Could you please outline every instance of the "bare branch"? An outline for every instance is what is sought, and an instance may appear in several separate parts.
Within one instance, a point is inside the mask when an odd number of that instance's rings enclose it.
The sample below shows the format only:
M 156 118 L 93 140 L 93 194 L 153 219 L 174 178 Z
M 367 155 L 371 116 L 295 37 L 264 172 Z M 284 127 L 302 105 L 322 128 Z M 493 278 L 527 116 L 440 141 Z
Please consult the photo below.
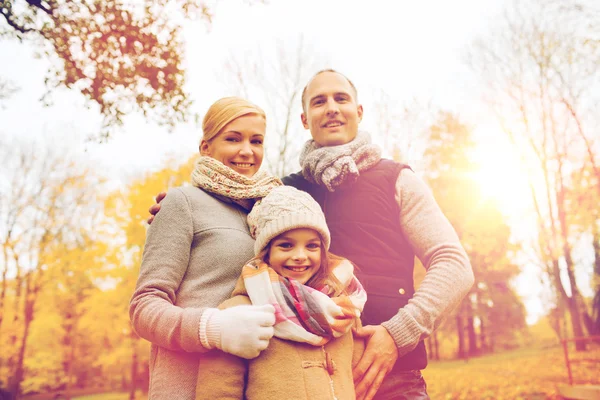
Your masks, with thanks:
M 264 108 L 268 116 L 267 150 L 265 157 L 265 165 L 275 175 L 284 176 L 298 169 L 297 157 L 301 143 L 300 125 L 298 121 L 301 110 L 300 94 L 310 75 L 318 70 L 315 58 L 303 37 L 298 37 L 293 48 L 289 42 L 277 41 L 269 45 L 262 44 L 242 55 L 230 54 L 225 64 L 227 68 L 222 75 L 222 79 L 232 91 L 252 100 Z M 319 62 L 325 63 L 326 59 Z
M 0 13 L 4 18 L 8 25 L 15 30 L 20 33 L 25 34 L 33 32 L 36 32 L 36 30 L 32 28 L 27 28 L 21 25 L 16 22 L 12 10 L 12 1 L 3 1 L 0 5 Z M 21 37 L 18 38 L 22 39 Z

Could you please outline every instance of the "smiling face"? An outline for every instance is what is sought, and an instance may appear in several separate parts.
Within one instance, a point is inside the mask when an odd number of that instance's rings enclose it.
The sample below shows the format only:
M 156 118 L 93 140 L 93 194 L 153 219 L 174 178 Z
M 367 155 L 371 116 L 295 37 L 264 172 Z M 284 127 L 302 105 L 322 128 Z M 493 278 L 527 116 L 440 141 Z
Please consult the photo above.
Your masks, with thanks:
M 220 133 L 208 141 L 202 140 L 200 147 L 200 154 L 211 157 L 221 162 L 235 171 L 247 177 L 252 177 L 259 169 L 262 163 L 263 157 L 263 146 L 266 129 L 266 121 L 264 117 L 256 114 L 248 114 L 235 119 L 223 127 Z
M 321 240 L 319 235 L 315 230 L 308 228 L 298 228 L 283 233 L 272 240 L 270 244 L 269 253 L 269 265 L 281 276 L 295 280 L 304 285 L 321 267 Z
M 357 104 L 356 92 L 345 77 L 339 73 L 326 71 L 315 76 L 306 88 L 304 110 L 301 116 L 304 129 L 309 129 L 315 142 L 322 146 L 332 146 L 345 144 L 353 140 L 358 132 L 358 126 L 362 119 L 363 111 L 362 106 Z

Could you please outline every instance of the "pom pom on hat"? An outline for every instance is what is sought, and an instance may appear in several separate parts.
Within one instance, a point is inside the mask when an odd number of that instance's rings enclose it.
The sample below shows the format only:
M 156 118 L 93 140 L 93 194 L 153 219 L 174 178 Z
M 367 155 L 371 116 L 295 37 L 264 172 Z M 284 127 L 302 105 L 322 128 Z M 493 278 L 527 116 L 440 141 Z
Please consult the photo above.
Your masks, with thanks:
M 325 248 L 329 250 L 330 242 L 330 233 L 326 223 L 325 217 L 318 203 L 307 193 L 290 186 L 283 186 L 275 188 L 259 202 L 256 203 L 247 218 L 251 234 L 255 239 L 254 251 L 257 256 L 269 243 L 272 239 L 289 230 L 300 228 L 310 228 L 316 230 L 320 235 Z

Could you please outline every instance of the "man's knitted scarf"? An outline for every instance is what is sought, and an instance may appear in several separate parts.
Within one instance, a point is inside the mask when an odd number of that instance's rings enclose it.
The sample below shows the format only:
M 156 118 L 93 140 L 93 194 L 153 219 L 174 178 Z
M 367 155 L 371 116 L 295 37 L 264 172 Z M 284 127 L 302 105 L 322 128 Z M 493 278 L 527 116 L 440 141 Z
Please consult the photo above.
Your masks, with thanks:
M 250 263 L 243 267 L 241 278 L 233 294 L 247 294 L 253 305 L 272 304 L 275 308 L 276 322 L 274 328 L 274 335 L 279 338 L 294 341 L 307 343 L 316 346 L 322 346 L 330 340 L 341 336 L 349 331 L 360 316 L 367 298 L 366 293 L 362 286 L 353 273 L 353 265 L 347 260 L 336 261 L 332 272 L 343 285 L 345 294 L 335 295 L 327 285 L 319 290 L 299 283 L 293 279 L 289 279 L 279 275 L 264 262 Z
M 250 178 L 242 175 L 213 158 L 206 156 L 200 156 L 197 161 L 194 171 L 192 172 L 191 181 L 193 185 L 216 195 L 222 199 L 229 200 L 240 205 L 247 210 L 251 209 L 255 202 L 268 194 L 272 188 L 283 185 L 280 179 L 263 171 L 258 171 L 255 175 Z
M 356 181 L 361 172 L 374 166 L 381 158 L 381 149 L 372 143 L 368 133 L 359 131 L 357 135 L 351 142 L 336 146 L 320 146 L 313 140 L 307 141 L 300 155 L 300 162 L 303 177 L 313 183 L 324 186 L 331 192 L 341 185 Z

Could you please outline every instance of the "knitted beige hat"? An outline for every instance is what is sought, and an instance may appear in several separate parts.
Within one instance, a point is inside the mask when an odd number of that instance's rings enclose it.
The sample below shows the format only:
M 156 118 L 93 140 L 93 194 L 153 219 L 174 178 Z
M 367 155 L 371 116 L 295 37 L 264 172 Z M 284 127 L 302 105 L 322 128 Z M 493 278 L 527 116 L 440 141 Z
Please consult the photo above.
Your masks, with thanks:
M 318 203 L 307 193 L 290 186 L 281 186 L 273 189 L 261 201 L 256 203 L 247 218 L 251 234 L 255 239 L 255 255 L 259 254 L 269 243 L 275 237 L 284 232 L 298 228 L 311 228 L 319 232 L 326 250 L 330 245 L 330 233 L 326 223 L 325 217 Z

